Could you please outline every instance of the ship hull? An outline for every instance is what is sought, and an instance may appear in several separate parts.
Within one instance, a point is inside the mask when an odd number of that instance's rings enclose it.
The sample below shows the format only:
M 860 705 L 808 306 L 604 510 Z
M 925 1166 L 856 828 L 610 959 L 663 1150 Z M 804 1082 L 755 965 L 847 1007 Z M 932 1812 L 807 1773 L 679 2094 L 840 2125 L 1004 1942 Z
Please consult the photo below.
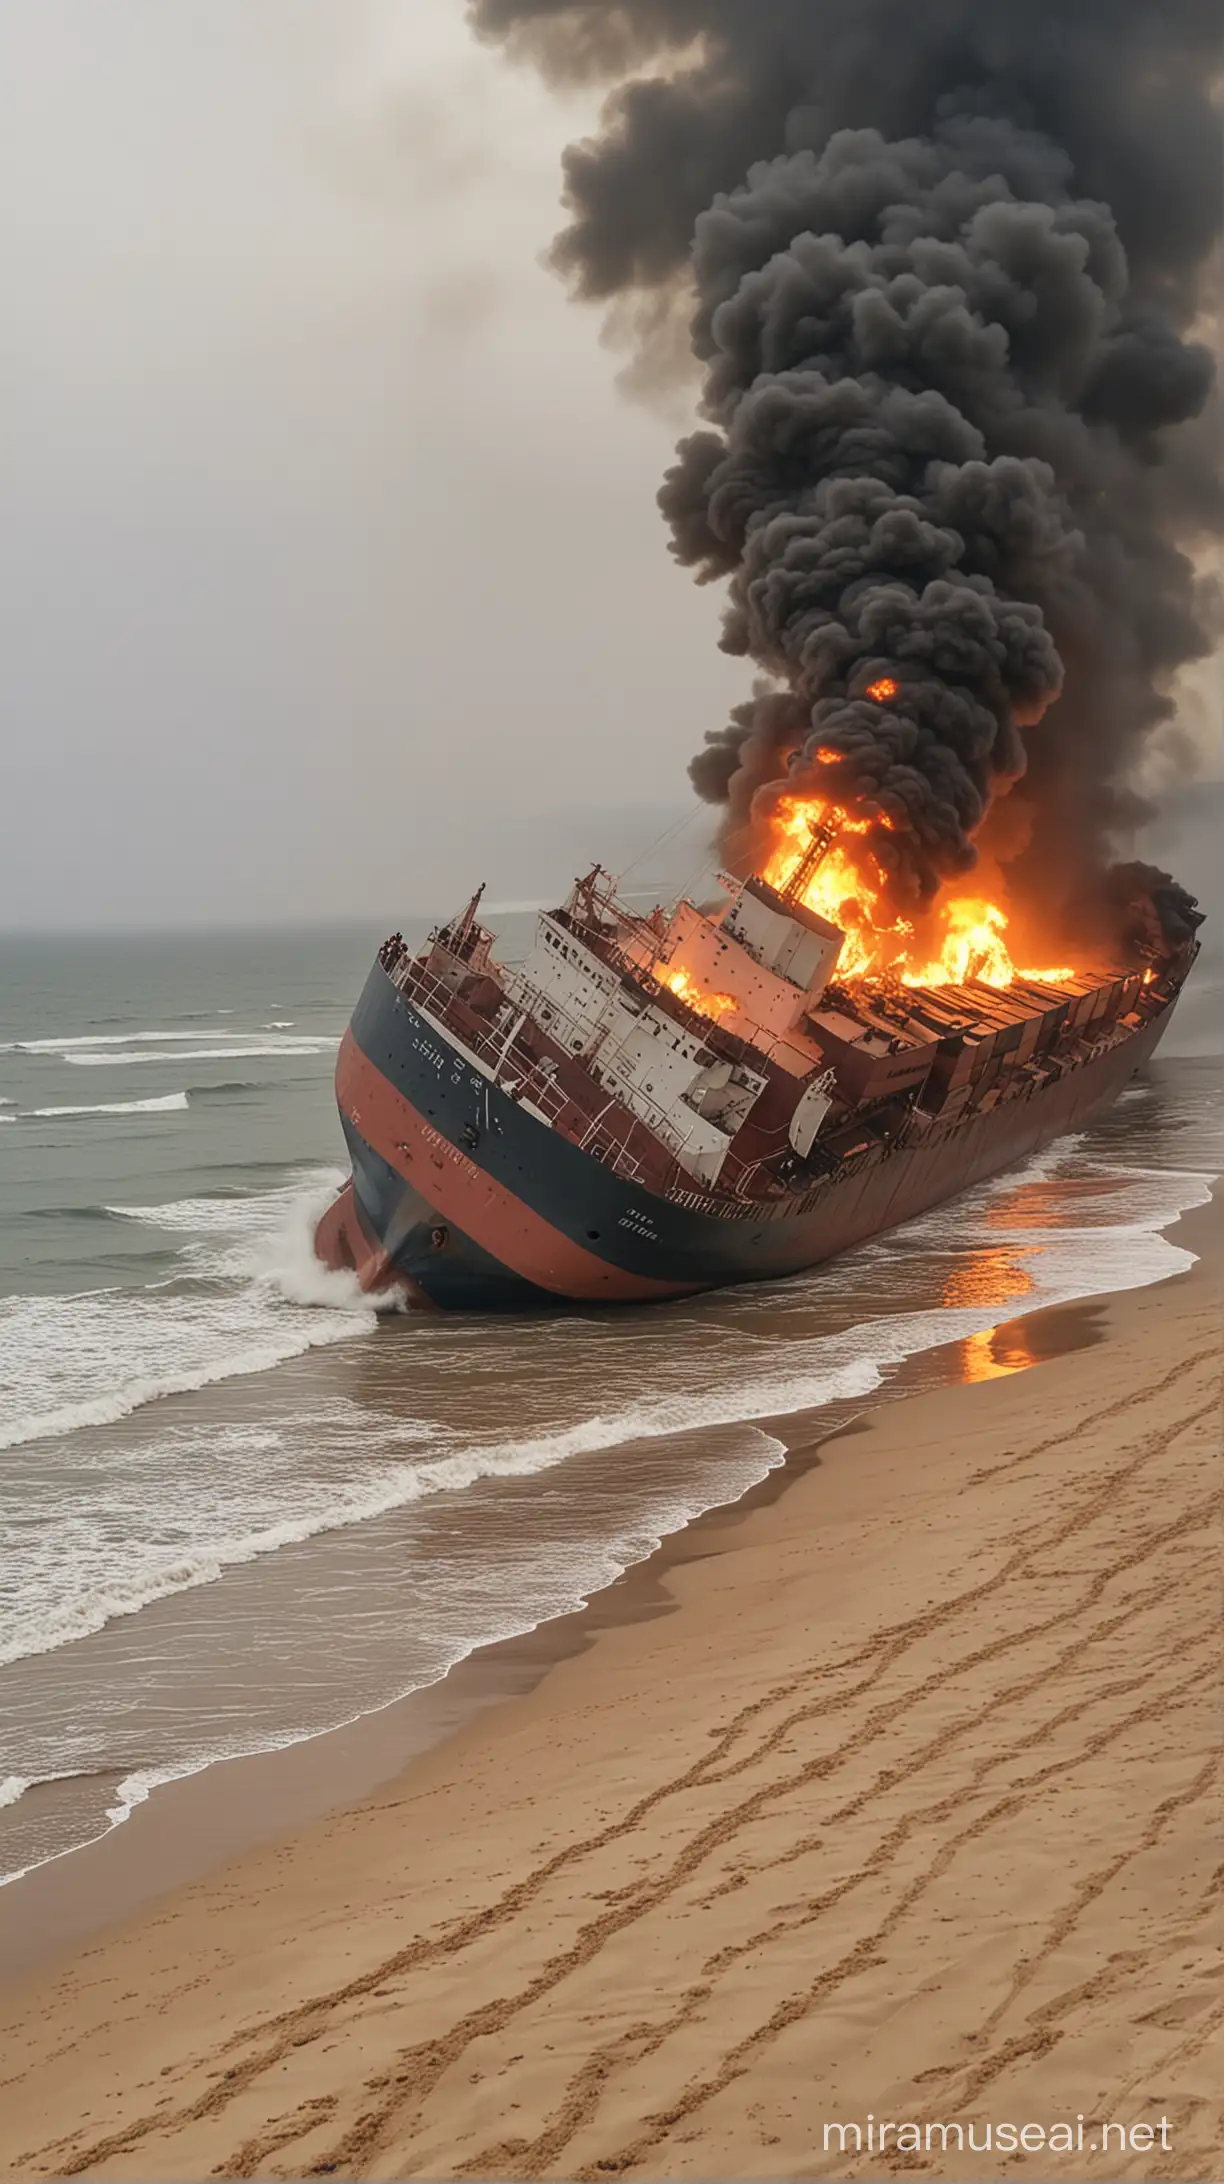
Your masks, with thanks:
M 337 1069 L 337 1098 L 352 1164 L 352 1181 L 321 1222 L 315 1245 L 326 1264 L 352 1269 L 371 1292 L 397 1285 L 417 1305 L 448 1310 L 554 1310 L 568 1303 L 649 1303 L 737 1283 L 774 1279 L 806 1270 L 1014 1166 L 1109 1105 L 1154 1052 L 1173 1012 L 1170 1006 L 1132 1036 L 1027 1097 L 947 1125 L 932 1123 L 924 1140 L 847 1161 L 792 1206 L 664 1197 L 603 1166 L 497 1087 L 477 1058 L 466 1053 L 375 966 L 342 1046 Z

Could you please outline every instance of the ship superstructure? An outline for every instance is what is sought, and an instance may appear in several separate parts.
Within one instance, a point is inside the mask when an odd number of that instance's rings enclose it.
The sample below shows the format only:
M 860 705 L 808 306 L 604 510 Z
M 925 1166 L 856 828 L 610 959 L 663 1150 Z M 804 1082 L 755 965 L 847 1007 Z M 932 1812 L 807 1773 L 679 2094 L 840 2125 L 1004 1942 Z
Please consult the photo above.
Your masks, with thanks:
M 502 965 L 476 897 L 416 950 L 395 935 L 382 947 L 339 1053 L 336 1091 L 354 1173 L 318 1229 L 319 1254 L 374 1289 L 396 1285 L 411 1302 L 452 1309 L 555 1307 L 571 1300 L 646 1301 L 803 1270 L 1019 1160 L 1111 1100 L 1157 1046 L 1195 951 L 1194 943 L 1140 966 L 1044 980 L 911 986 L 894 977 L 838 983 L 843 933 L 803 899 L 831 837 L 819 830 L 784 887 L 722 875 L 713 905 L 682 900 L 643 918 L 619 899 L 613 880 L 596 866 L 557 908 L 541 913 L 526 960 Z

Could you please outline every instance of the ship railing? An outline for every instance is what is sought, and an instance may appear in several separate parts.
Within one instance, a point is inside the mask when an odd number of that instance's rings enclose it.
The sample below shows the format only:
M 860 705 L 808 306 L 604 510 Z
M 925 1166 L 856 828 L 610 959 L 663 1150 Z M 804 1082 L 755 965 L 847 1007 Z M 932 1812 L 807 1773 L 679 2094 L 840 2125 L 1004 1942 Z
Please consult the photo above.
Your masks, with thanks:
M 545 1073 L 538 1072 L 514 1083 L 513 1096 L 523 1102 L 527 1102 L 550 1123 L 559 1122 L 572 1104 L 556 1082 Z M 508 1084 L 502 1088 L 510 1092 L 512 1086 Z
M 645 1171 L 615 1128 L 601 1128 L 603 1116 L 593 1117 L 558 1084 L 552 1069 L 495 1026 L 483 1023 L 448 984 L 422 969 L 406 952 L 404 957 L 388 967 L 396 988 L 426 1009 L 492 1071 L 492 1082 L 521 1104 L 526 1104 L 622 1178 L 646 1185 Z
M 716 1195 L 693 1185 L 689 1171 L 674 1159 L 662 1179 L 648 1175 L 604 1110 L 595 1117 L 573 1100 L 557 1082 L 550 1068 L 492 1024 L 484 1024 L 447 983 L 425 971 L 406 948 L 386 966 L 396 988 L 422 1005 L 492 1071 L 492 1082 L 518 1102 L 527 1104 L 613 1173 L 665 1197 L 669 1202 L 713 1218 L 742 1219 L 749 1206 L 755 1219 L 766 1221 L 805 1211 L 820 1198 L 828 1177 L 820 1177 L 801 1198 L 757 1195 L 760 1187 L 773 1181 L 768 1172 L 769 1154 L 745 1164 L 732 1157 L 722 1170 L 729 1187 Z M 845 1175 L 862 1162 L 842 1162 L 837 1173 Z
M 570 1098 L 556 1082 L 546 1065 L 535 1064 L 532 1072 L 514 1088 L 513 1097 L 532 1106 L 550 1122 L 555 1123 L 572 1142 L 623 1179 L 651 1187 L 641 1163 L 628 1148 L 627 1133 L 633 1126 L 610 1114 L 611 1102 L 594 1115 Z
M 721 1191 L 718 1197 L 698 1192 L 704 1210 L 740 1217 L 746 1204 L 763 1218 L 769 1218 L 771 1206 L 777 1205 L 780 1210 L 793 1210 L 796 1201 L 793 1196 L 782 1198 L 773 1164 L 789 1151 L 789 1132 L 780 1127 L 770 1135 L 751 1160 L 745 1160 L 731 1152 L 725 1157 L 720 1172 Z M 670 1194 L 686 1202 L 695 1194 L 678 1190 Z M 676 1176 L 677 1184 L 686 1171 L 678 1167 Z
M 449 984 L 421 968 L 414 958 L 410 957 L 391 968 L 392 981 L 401 993 L 414 999 L 459 1039 L 467 1050 L 486 1064 L 509 1064 L 516 1054 L 517 1040 L 508 1041 L 504 1029 L 484 1020 L 468 1006 Z M 516 1065 L 525 1072 L 535 1067 L 534 1059 L 518 1052 Z

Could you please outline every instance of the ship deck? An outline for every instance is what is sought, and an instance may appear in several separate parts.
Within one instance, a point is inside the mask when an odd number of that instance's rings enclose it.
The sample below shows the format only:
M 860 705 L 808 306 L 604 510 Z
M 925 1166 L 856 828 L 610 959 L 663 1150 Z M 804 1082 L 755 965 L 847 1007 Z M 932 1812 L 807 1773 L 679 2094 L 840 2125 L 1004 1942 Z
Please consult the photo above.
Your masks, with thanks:
M 1093 1025 L 1100 996 L 1119 992 L 1123 975 L 1115 971 L 1075 981 L 1073 987 L 915 988 L 869 997 L 838 991 L 838 1004 L 899 1041 L 918 1033 L 928 1041 L 947 1041 L 968 1029 L 1005 1044 L 990 1080 L 954 1094 L 943 1115 L 911 1100 L 846 1105 L 812 1161 L 795 1174 L 786 1129 L 749 1124 L 732 1143 L 719 1188 L 703 1189 L 644 1122 L 599 1085 L 586 1068 L 535 1020 L 509 1002 L 493 962 L 466 977 L 434 948 L 414 953 L 397 938 L 382 953 L 383 966 L 395 986 L 489 1083 L 616 1175 L 685 1208 L 728 1217 L 750 1206 L 762 1217 L 794 1214 L 817 1202 L 834 1174 L 843 1177 L 897 1145 L 922 1143 L 1002 1104 L 1032 1098 L 1060 1077 L 1134 1036 L 1172 997 L 1155 984 L 1140 987 L 1127 1014 Z M 661 1005 L 699 1031 L 713 1053 L 747 1055 L 761 1069 L 769 1059 L 666 992 Z M 1020 1056 L 1025 1024 L 1057 1019 L 1057 1036 L 1043 1052 Z M 617 969 L 640 986 L 641 974 L 616 950 Z

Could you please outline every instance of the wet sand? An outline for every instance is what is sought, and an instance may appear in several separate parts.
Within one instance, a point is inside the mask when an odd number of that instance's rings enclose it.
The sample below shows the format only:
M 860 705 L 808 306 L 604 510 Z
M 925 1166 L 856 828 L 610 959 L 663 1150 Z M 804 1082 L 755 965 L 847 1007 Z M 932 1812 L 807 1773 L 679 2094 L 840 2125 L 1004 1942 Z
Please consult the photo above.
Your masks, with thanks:
M 1209 2178 L 1217 2172 L 1219 2059 L 1212 1887 L 1219 1824 L 1219 1260 L 1205 1213 L 1178 1231 L 1205 1259 L 1188 1277 L 1075 1312 L 1094 1341 L 1016 1373 L 1005 1341 L 978 1351 L 979 1383 L 882 1405 L 813 1456 L 818 1421 L 781 1423 L 799 1460 L 734 1511 L 702 1521 L 584 1613 L 468 1666 L 474 1693 L 496 1654 L 517 1697 L 482 1713 L 375 1794 L 248 1852 L 6 1990 L 0 2153 L 6 2175 L 727 2176 L 1004 2175 L 1001 2158 L 826 2152 L 824 2124 L 977 2119 L 1153 2126 L 1156 2150 L 1029 2157 L 1032 2175 Z M 224 1779 L 287 1783 L 291 1754 L 225 1767 L 150 1802 L 149 1828 L 226 1796 Z M 403 1735 L 406 1707 L 304 1748 L 316 1773 L 342 1737 Z M 141 1813 L 108 1844 L 64 1862 L 58 1879 L 125 1855 L 141 1844 Z M 462 1714 L 455 1677 L 433 1699 Z

